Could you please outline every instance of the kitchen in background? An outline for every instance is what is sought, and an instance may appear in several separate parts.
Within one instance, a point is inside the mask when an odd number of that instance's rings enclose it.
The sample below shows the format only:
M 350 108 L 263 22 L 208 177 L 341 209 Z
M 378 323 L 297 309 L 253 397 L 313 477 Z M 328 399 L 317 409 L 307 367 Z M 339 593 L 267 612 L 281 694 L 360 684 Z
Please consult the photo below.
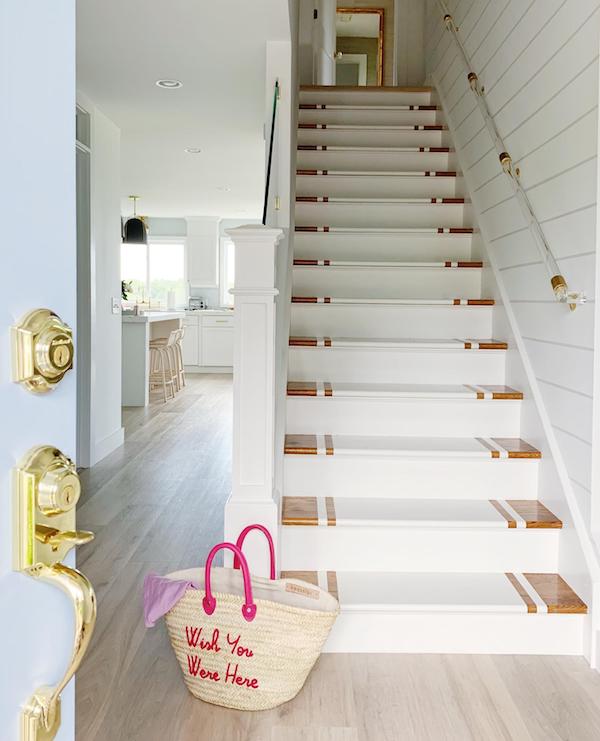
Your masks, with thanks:
M 144 218 L 147 226 L 147 243 L 123 243 L 121 255 L 121 276 L 123 283 L 122 406 L 146 406 L 149 402 L 150 379 L 152 372 L 150 347 L 157 342 L 165 341 L 174 330 L 183 329 L 180 345 L 185 373 L 231 373 L 233 362 L 233 296 L 228 292 L 233 286 L 235 270 L 233 245 L 225 230 L 247 223 L 258 223 L 259 219 L 220 219 L 215 217 L 163 218 Z

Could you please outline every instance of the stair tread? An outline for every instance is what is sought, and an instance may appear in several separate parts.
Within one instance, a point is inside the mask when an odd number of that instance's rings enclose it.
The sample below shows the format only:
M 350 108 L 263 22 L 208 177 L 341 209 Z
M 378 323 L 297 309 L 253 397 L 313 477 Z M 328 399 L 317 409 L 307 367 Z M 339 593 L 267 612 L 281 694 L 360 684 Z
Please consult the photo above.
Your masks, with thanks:
M 333 87 L 330 85 L 308 84 L 303 84 L 298 87 L 301 92 L 356 92 L 367 96 L 371 93 L 391 93 L 414 92 L 432 92 L 434 88 L 430 86 L 392 86 L 386 85 L 370 86 L 344 85 L 337 85 Z
M 587 606 L 558 573 L 448 573 L 281 571 L 281 578 L 296 578 L 326 589 L 339 599 L 342 611 L 411 612 L 477 612 L 577 614 L 587 614 Z
M 352 103 L 346 104 L 332 103 L 299 103 L 299 110 L 336 110 L 340 111 L 353 110 L 370 111 L 381 110 L 385 111 L 389 110 L 400 111 L 442 111 L 441 107 L 434 104 L 398 104 L 394 105 L 377 103 L 361 104 Z
M 449 177 L 456 178 L 460 174 L 456 171 L 418 171 L 414 170 L 402 171 L 392 171 L 386 170 L 382 171 L 374 170 L 338 170 L 328 169 L 298 168 L 295 175 L 304 176 L 346 176 L 350 177 L 373 176 L 398 177 Z
M 339 152 L 367 152 L 376 153 L 397 152 L 433 154 L 447 154 L 456 152 L 453 148 L 442 146 L 388 146 L 348 145 L 330 145 L 305 144 L 296 146 L 298 151 Z
M 428 399 L 516 400 L 523 399 L 523 393 L 509 386 L 501 385 L 422 384 L 378 383 L 351 383 L 320 381 L 289 381 L 287 385 L 287 396 L 318 397 L 366 398 L 370 397 Z
M 534 459 L 541 458 L 541 452 L 520 438 L 478 438 L 440 437 L 384 436 L 363 436 L 331 434 L 305 434 L 295 433 L 285 435 L 284 453 L 290 455 L 367 456 L 421 457 L 438 457 Z
M 325 259 L 299 258 L 294 258 L 293 263 L 295 267 L 317 268 L 328 267 L 339 268 L 350 267 L 373 268 L 405 268 L 409 269 L 418 268 L 436 269 L 441 268 L 466 269 L 481 269 L 484 264 L 480 261 L 454 261 L 450 260 L 435 262 L 395 261 L 374 261 Z
M 298 129 L 307 129 L 326 130 L 330 129 L 337 130 L 353 130 L 365 131 L 369 130 L 384 131 L 414 131 L 418 132 L 427 131 L 448 131 L 448 126 L 441 124 L 353 124 L 313 123 L 303 122 L 298 124 Z
M 404 527 L 449 528 L 558 529 L 562 527 L 562 521 L 538 500 L 415 499 L 322 497 L 306 496 L 284 496 L 282 502 L 282 526 L 356 527 Z
M 340 205 L 373 204 L 397 204 L 420 205 L 463 205 L 467 202 L 465 198 L 445 197 L 370 197 L 346 197 L 328 196 L 306 195 L 306 196 L 296 196 L 296 203 L 312 204 L 316 205 L 326 203 Z
M 509 347 L 506 342 L 493 339 L 425 339 L 403 338 L 358 338 L 346 337 L 290 336 L 289 345 L 295 347 L 312 347 L 316 348 L 353 349 L 361 348 L 366 349 L 446 350 L 505 350 Z
M 491 299 L 431 298 L 357 298 L 333 297 L 327 296 L 323 297 L 311 296 L 292 296 L 291 300 L 293 304 L 324 304 L 355 305 L 379 305 L 434 306 L 468 306 L 472 307 L 493 306 L 495 302 Z
M 469 235 L 475 232 L 473 227 L 380 227 L 336 226 L 328 225 L 324 226 L 316 225 L 295 225 L 295 232 L 324 233 L 356 233 L 369 234 L 398 233 L 441 235 L 456 234 Z

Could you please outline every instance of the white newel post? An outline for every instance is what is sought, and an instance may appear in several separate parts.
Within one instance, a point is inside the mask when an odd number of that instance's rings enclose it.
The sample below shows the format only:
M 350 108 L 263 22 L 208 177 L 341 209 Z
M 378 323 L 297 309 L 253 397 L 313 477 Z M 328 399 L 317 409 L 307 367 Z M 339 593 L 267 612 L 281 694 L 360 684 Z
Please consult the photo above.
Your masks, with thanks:
M 235 287 L 232 292 L 235 296 L 233 390 L 233 442 L 232 491 L 225 508 L 225 540 L 234 542 L 241 530 L 247 525 L 257 523 L 266 526 L 273 536 L 277 550 L 279 522 L 277 496 L 273 489 L 274 470 L 275 366 L 275 299 L 278 293 L 276 286 L 276 248 L 283 235 L 283 230 L 259 225 L 249 225 L 227 230 L 235 246 Z M 269 574 L 268 548 L 263 534 L 256 531 L 247 537 L 244 547 L 252 573 L 264 576 Z M 228 553 L 225 559 L 232 563 Z

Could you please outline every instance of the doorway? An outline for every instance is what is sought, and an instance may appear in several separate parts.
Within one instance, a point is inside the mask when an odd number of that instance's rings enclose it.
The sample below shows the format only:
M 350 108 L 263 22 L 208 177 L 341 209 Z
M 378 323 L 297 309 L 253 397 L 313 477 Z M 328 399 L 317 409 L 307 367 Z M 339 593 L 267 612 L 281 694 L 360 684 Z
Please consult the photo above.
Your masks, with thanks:
M 384 9 L 365 7 L 363 8 L 337 8 L 336 17 L 336 85 L 341 86 L 381 86 L 383 82 L 384 30 Z

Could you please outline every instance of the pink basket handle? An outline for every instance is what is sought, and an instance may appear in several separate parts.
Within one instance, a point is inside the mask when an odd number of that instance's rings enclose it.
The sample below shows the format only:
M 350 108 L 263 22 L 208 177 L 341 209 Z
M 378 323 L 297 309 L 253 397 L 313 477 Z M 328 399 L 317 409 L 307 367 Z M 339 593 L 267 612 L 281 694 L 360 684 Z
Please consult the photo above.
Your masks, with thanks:
M 240 563 L 243 576 L 245 597 L 245 602 L 242 608 L 242 615 L 246 621 L 250 622 L 256 617 L 256 606 L 253 601 L 251 579 L 246 559 L 240 548 L 235 544 L 227 542 L 223 542 L 214 546 L 208 556 L 205 567 L 205 595 L 202 601 L 203 607 L 206 614 L 211 615 L 214 613 L 216 606 L 216 600 L 212 593 L 210 580 L 212 563 L 215 556 L 218 551 L 225 548 L 232 550 Z
M 254 529 L 261 531 L 267 539 L 269 545 L 270 555 L 270 579 L 274 581 L 276 577 L 275 566 L 275 555 L 273 539 L 268 529 L 262 525 L 258 524 L 254 524 L 245 527 L 239 535 L 236 543 L 237 547 L 241 550 L 247 534 Z M 233 569 L 239 569 L 240 563 L 237 554 L 234 558 Z

